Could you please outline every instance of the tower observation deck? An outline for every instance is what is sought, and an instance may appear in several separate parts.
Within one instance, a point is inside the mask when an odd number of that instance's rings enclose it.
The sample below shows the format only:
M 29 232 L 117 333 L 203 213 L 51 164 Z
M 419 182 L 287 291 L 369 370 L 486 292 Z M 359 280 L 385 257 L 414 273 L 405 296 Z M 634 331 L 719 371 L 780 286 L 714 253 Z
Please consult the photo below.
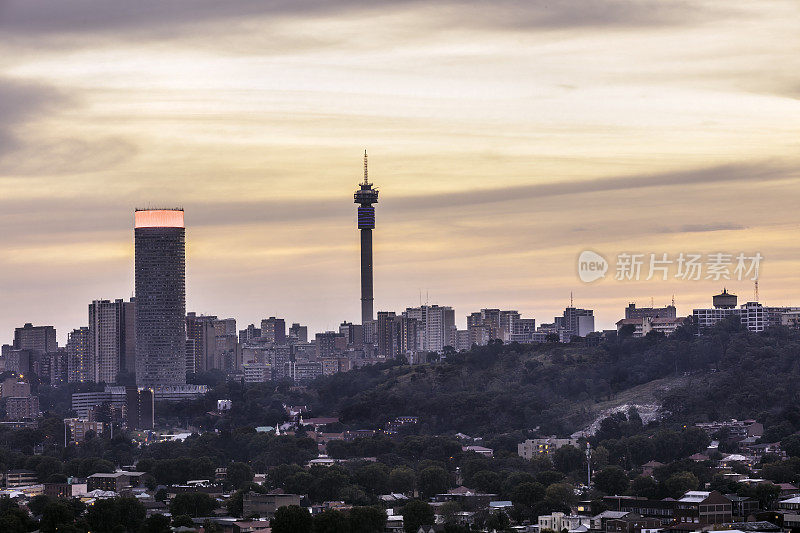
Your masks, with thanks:
M 373 204 L 378 203 L 378 192 L 368 180 L 368 169 L 367 152 L 364 151 L 364 179 L 359 188 L 354 195 L 354 203 L 359 204 L 358 210 L 358 228 L 361 234 L 361 296 L 362 324 L 373 319 L 373 275 L 372 252 L 372 231 L 375 227 L 375 211 Z

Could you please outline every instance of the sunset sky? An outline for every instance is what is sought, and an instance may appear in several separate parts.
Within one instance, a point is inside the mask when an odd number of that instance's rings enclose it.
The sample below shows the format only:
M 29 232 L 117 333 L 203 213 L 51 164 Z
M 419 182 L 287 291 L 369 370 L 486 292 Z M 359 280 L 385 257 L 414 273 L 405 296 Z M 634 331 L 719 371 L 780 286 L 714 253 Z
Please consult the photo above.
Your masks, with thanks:
M 574 297 L 576 306 L 594 308 L 597 328 L 612 327 L 629 301 L 665 305 L 674 293 L 679 314 L 688 314 L 725 286 L 745 301 L 753 298 L 752 281 L 616 281 L 580 282 L 575 268 L 579 253 L 589 248 L 613 260 L 617 253 L 762 253 L 760 301 L 775 305 L 800 305 L 797 275 L 800 259 L 800 4 L 795 0 L 586 0 L 404 1 L 330 0 L 218 1 L 0 0 L 0 343 L 11 342 L 14 328 L 26 322 L 56 325 L 61 344 L 70 329 L 85 325 L 91 299 L 129 298 L 133 291 L 133 208 L 183 205 L 187 224 L 187 311 L 237 318 L 240 327 L 272 315 L 308 324 L 311 332 L 336 328 L 342 320 L 359 321 L 358 236 L 352 195 L 360 179 L 363 149 L 370 153 L 370 177 L 380 190 L 375 241 L 375 310 L 401 310 L 422 300 L 455 307 L 460 328 L 466 314 L 487 306 L 516 310 L 547 323 Z

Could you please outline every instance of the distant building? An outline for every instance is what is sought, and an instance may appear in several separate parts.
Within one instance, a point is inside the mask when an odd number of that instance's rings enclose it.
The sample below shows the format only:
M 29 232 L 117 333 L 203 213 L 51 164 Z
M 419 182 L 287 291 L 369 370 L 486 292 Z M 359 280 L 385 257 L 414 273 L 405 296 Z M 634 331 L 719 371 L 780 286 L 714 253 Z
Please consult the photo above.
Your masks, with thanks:
M 298 323 L 293 323 L 289 329 L 289 340 L 292 342 L 298 342 L 303 343 L 308 342 L 308 330 L 307 326 L 303 326 Z
M 272 517 L 277 509 L 281 507 L 294 505 L 299 507 L 301 499 L 300 495 L 290 494 L 263 494 L 250 491 L 243 495 L 243 516 L 247 516 Z
M 518 444 L 518 455 L 528 460 L 540 455 L 548 455 L 557 449 L 568 445 L 578 447 L 579 443 L 578 439 L 566 438 L 547 437 L 547 438 L 530 439 Z
M 216 345 L 216 330 L 214 325 L 217 320 L 216 316 L 197 315 L 193 312 L 188 312 L 186 318 L 186 332 L 187 338 L 193 341 L 187 348 L 186 359 L 186 368 L 187 372 L 195 373 L 204 372 L 214 368 L 213 362 Z
M 89 352 L 89 327 L 82 327 L 72 331 L 69 335 L 66 348 L 67 352 L 67 379 L 69 383 L 91 381 L 92 375 L 92 370 Z
M 280 344 L 286 344 L 286 329 L 285 320 L 281 318 L 270 317 L 261 321 L 261 339 L 267 343 Z
M 186 343 L 185 306 L 185 230 L 183 209 L 168 209 L 164 210 L 136 210 L 135 215 L 135 279 L 136 301 L 136 367 L 137 385 L 147 387 L 181 385 L 186 383 L 185 347 Z
M 148 389 L 139 389 L 130 386 L 125 388 L 125 424 L 129 429 L 142 430 L 152 430 L 154 427 L 154 395 L 152 390 Z
M 768 307 L 756 302 L 748 302 L 736 308 L 737 297 L 726 290 L 719 294 L 712 297 L 713 307 L 708 309 L 694 309 L 692 314 L 700 332 L 729 317 L 736 317 L 740 320 L 742 325 L 752 332 L 761 332 L 771 327 L 782 325 L 787 321 L 784 317 L 798 316 L 800 312 L 800 307 Z
M 26 323 L 23 327 L 15 329 L 13 347 L 18 350 L 29 350 L 41 354 L 52 352 L 58 348 L 56 340 L 56 329 L 52 326 L 34 326 L 30 323 Z
M 267 363 L 243 363 L 244 381 L 247 383 L 263 383 L 272 380 L 272 366 Z
M 0 386 L 0 392 L 2 398 L 15 397 L 26 397 L 30 396 L 31 391 L 29 383 L 21 379 L 14 377 L 9 377 L 4 380 Z
M 81 443 L 85 441 L 88 432 L 90 431 L 97 435 L 103 434 L 103 423 L 91 421 L 85 418 L 69 418 L 64 420 L 65 425 L 68 431 L 68 439 L 70 443 Z
M 6 401 L 6 420 L 15 421 L 26 419 L 37 419 L 39 416 L 39 400 L 37 396 L 26 396 L 24 397 L 8 397 Z
M 28 486 L 36 483 L 37 479 L 36 471 L 24 470 L 17 469 L 15 470 L 10 470 L 5 473 L 5 486 L 9 488 Z
M 346 347 L 346 338 L 340 333 L 332 331 L 326 331 L 328 332 L 317 333 L 315 337 L 316 349 L 316 358 L 326 358 L 333 357 L 345 351 Z
M 581 309 L 570 306 L 565 309 L 562 317 L 556 317 L 556 323 L 563 332 L 567 340 L 574 336 L 585 337 L 588 333 L 595 332 L 593 310 L 587 309 Z
M 677 314 L 675 305 L 669 305 L 661 308 L 651 307 L 637 308 L 635 303 L 629 303 L 625 310 L 625 319 L 659 318 L 676 318 Z
M 686 323 L 687 318 L 683 317 L 677 318 L 657 318 L 645 316 L 640 318 L 628 318 L 620 320 L 616 323 L 618 333 L 626 326 L 633 326 L 633 337 L 641 337 L 645 336 L 652 331 L 664 334 L 668 336 L 675 332 L 677 328 Z
M 677 501 L 675 509 L 675 520 L 677 526 L 690 524 L 694 527 L 701 527 L 732 522 L 732 502 L 718 491 L 689 491 Z
M 143 487 L 144 472 L 122 471 L 117 471 L 113 473 L 96 473 L 87 477 L 87 491 L 100 490 L 107 491 L 111 491 L 119 493 L 126 489 Z
M 403 317 L 417 320 L 418 336 L 418 350 L 441 353 L 445 346 L 451 346 L 455 345 L 452 335 L 455 330 L 455 316 L 453 308 L 434 305 L 424 305 L 414 308 L 407 308 L 403 313 Z
M 96 300 L 89 304 L 89 356 L 91 371 L 91 381 L 99 383 L 115 383 L 118 374 L 129 366 L 126 362 L 129 357 L 135 358 L 135 353 L 126 353 L 127 349 L 135 348 L 135 343 L 131 342 L 130 338 L 135 336 L 135 329 L 127 329 L 135 325 L 135 317 L 133 321 L 127 315 L 135 312 L 134 303 L 118 299 L 113 301 L 107 300 Z

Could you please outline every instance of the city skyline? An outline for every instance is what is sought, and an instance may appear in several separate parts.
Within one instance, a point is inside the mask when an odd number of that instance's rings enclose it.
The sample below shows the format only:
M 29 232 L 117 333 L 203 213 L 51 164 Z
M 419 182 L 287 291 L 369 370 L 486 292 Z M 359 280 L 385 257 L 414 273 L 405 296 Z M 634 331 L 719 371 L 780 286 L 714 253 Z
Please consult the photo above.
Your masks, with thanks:
M 312 332 L 335 329 L 342 320 L 358 321 L 358 237 L 350 194 L 360 180 L 360 152 L 370 150 L 372 179 L 382 190 L 374 241 L 375 311 L 398 311 L 424 300 L 454 307 L 459 328 L 469 313 L 485 307 L 515 309 L 542 322 L 561 312 L 574 291 L 576 306 L 594 309 L 598 328 L 611 328 L 628 302 L 667 304 L 674 293 L 680 314 L 705 305 L 725 285 L 743 301 L 753 298 L 750 281 L 580 282 L 574 270 L 579 252 L 590 248 L 610 258 L 623 251 L 763 253 L 760 300 L 774 306 L 798 302 L 795 207 L 798 201 L 799 61 L 796 2 L 784 1 L 730 3 L 715 1 L 675 4 L 609 2 L 608 9 L 528 3 L 488 7 L 469 2 L 426 6 L 413 2 L 382 5 L 348 1 L 341 9 L 320 1 L 301 8 L 280 2 L 239 9 L 202 1 L 178 17 L 154 4 L 136 14 L 90 2 L 74 12 L 56 3 L 6 2 L 0 12 L 3 52 L 0 56 L 0 188 L 0 246 L 0 325 L 7 333 L 27 322 L 56 325 L 62 346 L 69 331 L 86 323 L 86 307 L 92 300 L 127 298 L 133 293 L 133 246 L 129 213 L 136 205 L 183 205 L 187 210 L 187 311 L 235 317 L 242 326 L 272 315 L 307 324 Z

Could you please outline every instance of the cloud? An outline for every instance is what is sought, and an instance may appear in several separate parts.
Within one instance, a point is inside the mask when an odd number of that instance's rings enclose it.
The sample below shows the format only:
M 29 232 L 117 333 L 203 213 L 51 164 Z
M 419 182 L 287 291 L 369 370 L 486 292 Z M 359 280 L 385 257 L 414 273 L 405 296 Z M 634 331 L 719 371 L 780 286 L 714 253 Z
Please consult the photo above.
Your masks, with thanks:
M 344 14 L 354 11 L 372 12 L 377 16 L 410 7 L 447 16 L 442 18 L 469 27 L 498 27 L 522 29 L 545 28 L 565 28 L 591 26 L 647 26 L 655 24 L 685 23 L 704 11 L 695 4 L 691 6 L 684 2 L 664 2 L 656 0 L 561 0 L 557 2 L 545 0 L 498 0 L 491 3 L 475 0 L 452 0 L 434 5 L 420 0 L 307 0 L 300 2 L 292 0 L 221 2 L 214 0 L 173 1 L 145 0 L 134 2 L 99 0 L 85 0 L 77 4 L 54 0 L 31 2 L 24 0 L 0 0 L 0 31 L 12 34 L 76 34 L 85 32 L 116 33 L 123 31 L 145 31 L 166 37 L 170 34 L 164 28 L 179 28 L 211 22 L 221 24 L 220 29 L 231 31 L 226 22 L 262 16 L 270 17 L 293 16 L 309 17 Z
M 39 117 L 55 109 L 58 105 L 62 105 L 68 99 L 64 94 L 52 87 L 41 84 L 0 77 L 0 131 L 0 158 L 21 147 L 23 142 L 17 132 L 25 122 Z

